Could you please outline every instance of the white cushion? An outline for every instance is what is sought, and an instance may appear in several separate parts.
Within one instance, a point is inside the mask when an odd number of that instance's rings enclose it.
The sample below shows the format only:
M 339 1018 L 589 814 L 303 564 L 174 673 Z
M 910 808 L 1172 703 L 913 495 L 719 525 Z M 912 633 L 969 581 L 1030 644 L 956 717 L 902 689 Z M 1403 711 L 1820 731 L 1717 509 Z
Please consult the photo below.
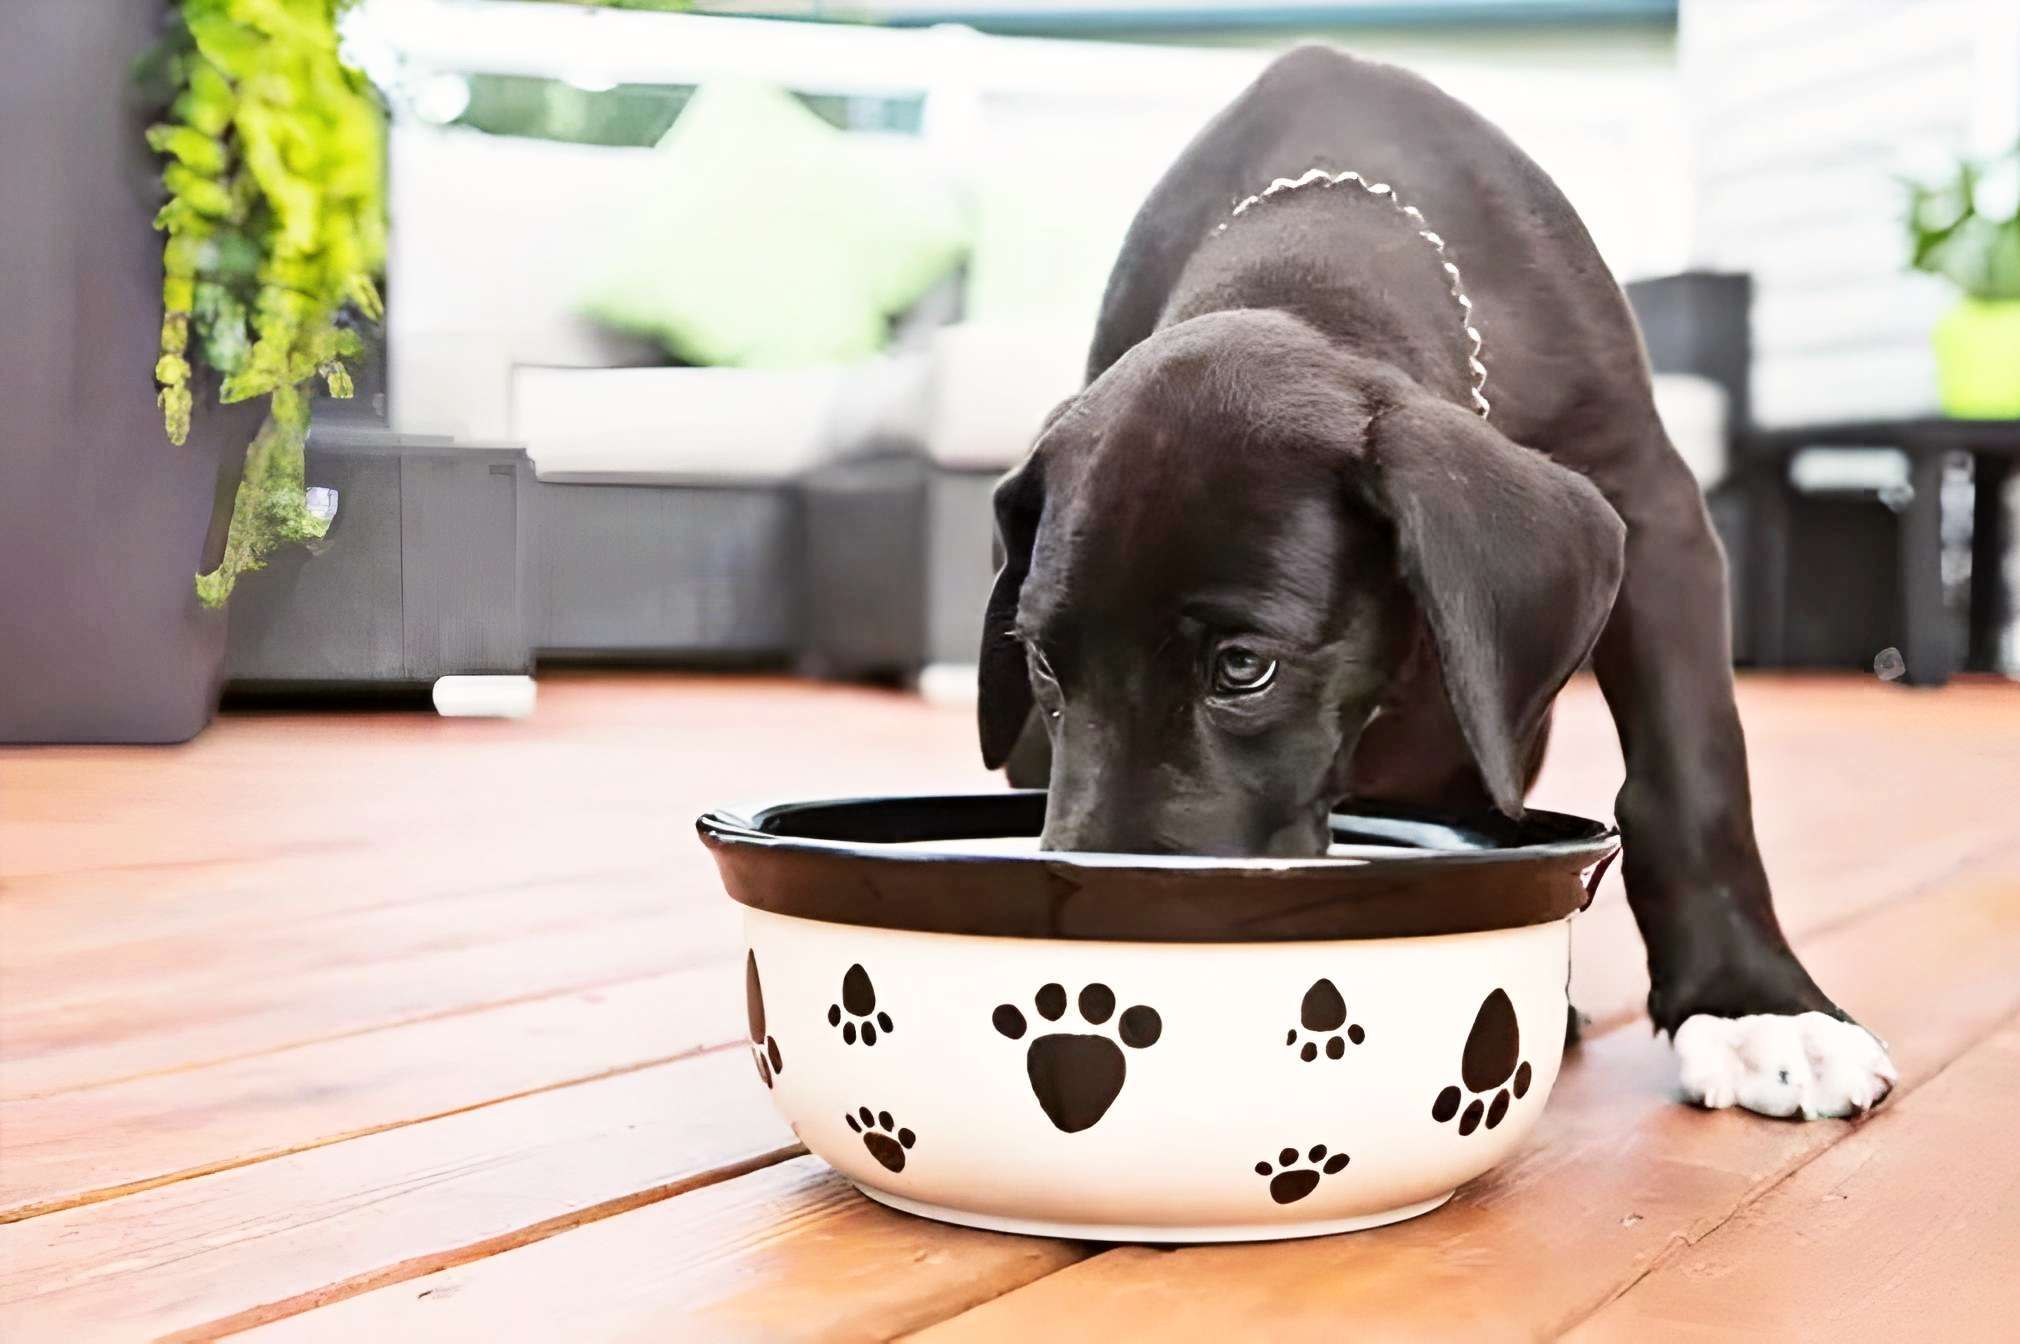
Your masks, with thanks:
M 1004 469 L 1023 459 L 1048 413 L 1062 400 L 1081 389 L 1089 335 L 1076 323 L 1035 322 L 965 322 L 936 331 L 930 348 L 933 364 L 928 444 L 932 459 L 945 466 L 966 469 Z
M 1655 374 L 1653 380 L 1655 405 L 1666 433 L 1704 491 L 1709 491 L 1726 477 L 1729 467 L 1729 446 L 1727 442 L 1728 397 L 1723 387 L 1710 379 L 1686 374 Z
M 663 363 L 665 354 L 649 344 L 602 329 L 579 314 L 584 278 L 598 258 L 580 240 L 600 236 L 608 213 L 650 162 L 650 150 L 577 145 L 501 136 L 401 121 L 391 134 L 389 266 L 389 410 L 395 429 L 499 441 L 515 437 L 509 417 L 510 371 L 518 363 L 602 367 Z
M 1786 476 L 1793 487 L 1802 493 L 1873 493 L 1885 499 L 1912 498 L 1911 464 L 1906 454 L 1895 448 L 1826 447 L 1802 449 L 1791 456 Z
M 758 483 L 787 479 L 822 461 L 828 451 L 830 416 L 847 370 L 839 366 L 796 370 L 758 370 L 719 368 L 576 369 L 523 366 L 513 371 L 513 424 L 541 479 L 626 483 Z

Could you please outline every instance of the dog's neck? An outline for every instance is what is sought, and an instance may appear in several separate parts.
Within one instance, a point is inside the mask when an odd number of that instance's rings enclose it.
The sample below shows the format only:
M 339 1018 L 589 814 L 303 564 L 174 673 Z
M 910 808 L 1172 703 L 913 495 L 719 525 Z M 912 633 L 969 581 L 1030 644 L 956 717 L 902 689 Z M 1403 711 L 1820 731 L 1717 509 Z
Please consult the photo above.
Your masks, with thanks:
M 1367 182 L 1354 172 L 1330 174 L 1316 167 L 1299 179 L 1278 179 L 1267 189 L 1238 203 L 1196 250 L 1167 304 L 1159 325 L 1232 308 L 1273 308 L 1291 313 L 1358 354 L 1393 365 L 1429 389 L 1488 416 L 1481 337 L 1459 271 L 1443 240 L 1414 208 L 1398 201 L 1386 184 Z

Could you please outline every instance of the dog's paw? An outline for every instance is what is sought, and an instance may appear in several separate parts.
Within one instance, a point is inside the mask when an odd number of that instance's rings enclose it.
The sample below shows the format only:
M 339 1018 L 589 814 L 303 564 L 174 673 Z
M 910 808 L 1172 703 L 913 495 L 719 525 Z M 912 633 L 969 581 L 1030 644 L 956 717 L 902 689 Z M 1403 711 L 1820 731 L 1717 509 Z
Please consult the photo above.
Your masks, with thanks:
M 1681 1083 L 1686 1099 L 1713 1109 L 1737 1105 L 1764 1115 L 1812 1119 L 1860 1114 L 1883 1101 L 1899 1077 L 1884 1045 L 1864 1028 L 1820 1012 L 1795 1015 L 1766 1014 L 1734 1018 L 1694 1015 L 1682 1023 L 1672 1037 L 1681 1065 Z

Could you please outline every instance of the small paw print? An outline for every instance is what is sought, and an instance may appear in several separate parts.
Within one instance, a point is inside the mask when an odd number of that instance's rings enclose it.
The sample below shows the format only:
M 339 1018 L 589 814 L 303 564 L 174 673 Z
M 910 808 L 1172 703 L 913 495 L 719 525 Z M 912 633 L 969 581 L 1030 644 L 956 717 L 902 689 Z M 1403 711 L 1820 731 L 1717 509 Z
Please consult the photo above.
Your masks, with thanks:
M 866 1150 L 885 1168 L 894 1173 L 901 1172 L 906 1165 L 908 1152 L 916 1143 L 916 1136 L 910 1128 L 897 1127 L 889 1111 L 872 1112 L 868 1107 L 861 1107 L 853 1114 L 845 1114 L 845 1119 L 850 1129 L 861 1137 Z
M 1519 1030 L 1512 1002 L 1504 990 L 1496 988 L 1483 1001 L 1463 1048 L 1461 1070 L 1465 1094 L 1459 1085 L 1446 1086 L 1438 1095 L 1432 1106 L 1432 1118 L 1442 1124 L 1458 1116 L 1458 1134 L 1471 1135 L 1484 1123 L 1489 1130 L 1502 1122 L 1511 1104 L 1511 1087 L 1502 1086 L 1512 1080 L 1512 1099 L 1525 1097 L 1532 1081 L 1532 1068 L 1526 1061 L 1520 1062 Z M 1477 1093 L 1466 1104 L 1462 1115 L 1460 1109 L 1466 1093 Z M 1486 1093 L 1495 1092 L 1491 1102 L 1486 1100 Z
M 1347 1024 L 1347 1009 L 1343 998 L 1330 979 L 1320 978 L 1314 982 L 1304 995 L 1300 1010 L 1300 1025 L 1314 1038 L 1304 1040 L 1298 1052 L 1302 1061 L 1311 1062 L 1318 1058 L 1322 1048 L 1327 1059 L 1337 1060 L 1343 1057 L 1347 1042 L 1360 1045 L 1367 1034 L 1359 1024 Z M 1293 1028 L 1287 1033 L 1286 1045 L 1300 1046 L 1300 1030 Z
M 760 1078 L 768 1088 L 773 1088 L 775 1077 L 783 1072 L 782 1054 L 776 1039 L 768 1035 L 762 989 L 754 951 L 747 951 L 746 980 L 748 1026 L 752 1052 Z
M 845 974 L 842 985 L 841 1002 L 830 1006 L 827 1017 L 830 1026 L 839 1026 L 845 1044 L 855 1044 L 859 1038 L 864 1046 L 874 1046 L 880 1030 L 887 1035 L 894 1029 L 889 1013 L 877 1011 L 875 988 L 862 964 L 852 964 Z
M 1319 1184 L 1322 1176 L 1338 1175 L 1352 1160 L 1346 1152 L 1329 1154 L 1326 1145 L 1314 1145 L 1301 1159 L 1298 1149 L 1287 1147 L 1280 1151 L 1275 1167 L 1268 1161 L 1257 1161 L 1254 1169 L 1258 1175 L 1270 1178 L 1268 1189 L 1273 1200 L 1280 1205 L 1294 1203 L 1308 1196 Z
M 1055 1127 L 1069 1133 L 1084 1131 L 1101 1120 L 1120 1093 L 1127 1073 L 1124 1051 L 1107 1034 L 1058 1031 L 1036 1037 L 1027 1049 L 1027 1073 L 1034 1096 Z M 1122 1011 L 1114 1028 L 1122 1044 L 1134 1049 L 1147 1049 L 1158 1041 L 1162 1031 L 1161 1016 L 1152 1008 L 1140 1004 Z M 1103 1027 L 1115 1014 L 1116 996 L 1106 984 L 1091 983 L 1082 989 L 1077 1000 L 1078 1015 L 1090 1026 Z M 1047 983 L 1033 996 L 1037 1013 L 1047 1021 L 1058 1022 L 1068 1010 L 1067 992 L 1060 983 Z M 1022 1039 L 1027 1029 L 1026 1017 L 1016 1006 L 1005 1004 L 997 1006 L 991 1018 L 996 1031 L 1010 1040 Z

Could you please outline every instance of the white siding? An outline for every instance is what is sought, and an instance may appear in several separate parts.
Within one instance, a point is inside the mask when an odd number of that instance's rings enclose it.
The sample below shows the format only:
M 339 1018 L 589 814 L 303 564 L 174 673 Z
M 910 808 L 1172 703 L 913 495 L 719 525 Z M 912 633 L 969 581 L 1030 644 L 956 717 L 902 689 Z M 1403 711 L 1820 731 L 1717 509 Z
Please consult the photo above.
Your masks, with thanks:
M 1957 154 L 2003 148 L 2020 129 L 2020 4 L 2001 0 L 1683 0 L 1679 25 L 1679 59 L 1694 151 L 1694 262 L 1706 268 L 1750 271 L 1756 279 L 1754 409 L 1763 424 L 1919 412 L 1935 405 L 1928 329 L 1955 298 L 1946 284 L 1907 271 L 1901 176 L 1939 174 Z

